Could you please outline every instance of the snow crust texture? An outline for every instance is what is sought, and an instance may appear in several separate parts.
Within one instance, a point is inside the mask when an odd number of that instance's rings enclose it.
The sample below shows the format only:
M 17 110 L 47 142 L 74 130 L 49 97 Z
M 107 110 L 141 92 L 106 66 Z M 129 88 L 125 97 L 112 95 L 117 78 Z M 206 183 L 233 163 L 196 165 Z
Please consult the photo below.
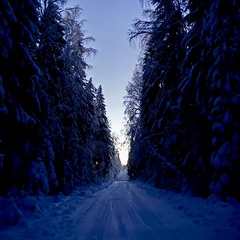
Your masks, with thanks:
M 223 202 L 213 195 L 206 200 L 202 198 L 187 196 L 164 190 L 160 190 L 137 181 L 121 181 L 108 182 L 100 185 L 92 185 L 84 188 L 80 188 L 75 191 L 69 196 L 64 196 L 60 194 L 56 197 L 26 197 L 12 202 L 6 207 L 6 199 L 1 198 L 0 215 L 1 213 L 0 240 L 43 240 L 119 240 L 158 240 L 185 240 L 189 239 L 200 240 L 238 240 L 240 235 L 240 204 L 228 198 L 228 202 Z M 18 214 L 18 219 L 15 226 L 8 226 L 2 222 L 4 210 L 2 209 L 3 201 L 5 201 L 4 208 L 8 215 L 10 210 L 14 216 L 14 212 L 10 206 L 14 206 L 15 210 Z M 19 202 L 22 203 L 20 208 Z

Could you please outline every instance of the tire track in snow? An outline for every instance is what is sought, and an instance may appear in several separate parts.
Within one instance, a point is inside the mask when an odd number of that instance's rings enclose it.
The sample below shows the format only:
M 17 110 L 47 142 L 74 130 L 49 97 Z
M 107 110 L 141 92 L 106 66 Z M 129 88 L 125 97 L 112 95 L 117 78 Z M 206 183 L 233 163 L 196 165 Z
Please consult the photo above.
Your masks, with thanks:
M 114 194 L 114 190 L 106 205 L 104 211 L 103 216 L 101 221 L 101 225 L 99 230 L 98 237 L 99 239 L 103 239 L 104 235 L 105 227 L 106 223 L 108 220 L 110 214 L 112 214 L 112 201 Z M 115 220 L 113 223 L 115 229 L 117 229 Z M 112 215 L 111 218 L 112 220 Z
M 184 240 L 188 239 L 201 240 L 213 240 L 220 239 L 216 236 L 212 235 L 211 230 L 200 224 L 193 223 L 191 218 L 185 216 L 183 220 L 182 210 L 174 209 L 166 200 L 162 200 L 140 188 L 138 186 L 135 182 L 127 181 L 115 181 L 108 187 L 96 193 L 93 198 L 87 199 L 85 203 L 76 211 L 78 216 L 78 224 L 75 230 L 79 234 L 76 234 L 76 240 L 147 240 L 145 239 L 153 240 Z
M 40 197 L 35 203 L 39 211 L 35 215 L 31 215 L 25 222 L 21 222 L 16 226 L 0 231 L 0 239 L 3 240 L 71 240 L 147 240 L 184 240 L 188 239 L 201 240 L 239 240 L 240 228 L 239 218 L 240 214 L 240 207 L 239 203 L 230 199 L 232 202 L 221 202 L 215 196 L 211 196 L 208 200 L 194 197 L 186 196 L 172 192 L 157 189 L 149 185 L 137 181 L 121 182 L 116 181 L 105 183 L 100 185 L 88 186 L 85 190 L 81 189 L 75 191 L 72 196 Z M 33 213 L 28 211 L 26 214 Z

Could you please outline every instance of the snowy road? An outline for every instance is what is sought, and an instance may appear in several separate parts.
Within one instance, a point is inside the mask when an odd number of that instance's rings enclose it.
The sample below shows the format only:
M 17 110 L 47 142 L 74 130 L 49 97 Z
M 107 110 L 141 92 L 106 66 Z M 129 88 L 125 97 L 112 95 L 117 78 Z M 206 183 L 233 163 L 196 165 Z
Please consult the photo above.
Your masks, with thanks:
M 124 181 L 117 181 L 102 191 L 97 193 L 94 197 L 83 205 L 76 213 L 79 217 L 79 233 L 76 239 L 87 239 L 91 240 L 96 239 L 117 240 L 115 239 L 138 240 L 153 240 L 157 239 L 166 240 L 172 240 L 179 239 L 183 240 L 224 239 L 228 239 L 221 233 L 216 233 L 213 228 L 208 226 L 207 218 L 202 216 L 196 217 L 187 216 L 180 211 L 183 205 L 175 209 L 168 203 L 155 197 L 152 191 L 149 192 L 137 186 L 137 183 Z
M 131 240 L 136 239 L 165 239 L 163 240 L 172 239 L 179 239 L 181 233 L 178 230 L 177 226 L 172 226 L 173 219 L 178 217 L 171 208 L 160 201 L 150 196 L 145 192 L 137 187 L 133 182 L 118 182 L 115 182 L 105 190 L 97 194 L 81 208 L 77 214 L 82 217 L 79 220 L 81 230 L 79 232 L 78 239 L 127 239 Z
M 26 216 L 18 221 L 17 226 L 8 228 L 0 231 L 0 240 L 28 240 L 32 239 L 39 240 L 127 240 L 219 240 L 240 240 L 240 204 L 236 202 L 228 203 L 224 203 L 213 197 L 207 201 L 201 198 L 197 198 L 174 193 L 169 191 L 160 190 L 148 185 L 136 181 L 116 181 L 98 185 L 89 186 L 74 192 L 71 196 L 63 196 L 61 195 L 56 198 L 46 197 L 40 197 L 35 203 L 35 212 L 22 212 Z M 30 198 L 25 200 L 28 209 L 35 200 Z

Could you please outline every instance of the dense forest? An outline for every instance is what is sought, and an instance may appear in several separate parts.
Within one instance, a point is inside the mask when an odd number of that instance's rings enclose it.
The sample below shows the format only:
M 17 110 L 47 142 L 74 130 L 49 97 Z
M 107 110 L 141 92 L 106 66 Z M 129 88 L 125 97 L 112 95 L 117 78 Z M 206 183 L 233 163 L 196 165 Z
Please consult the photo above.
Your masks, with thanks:
M 136 19 L 129 34 L 130 40 L 141 39 L 142 53 L 131 80 L 127 85 L 124 99 L 126 120 L 126 131 L 130 146 L 128 166 L 128 173 L 132 179 L 138 178 L 153 184 L 158 187 L 180 191 L 206 197 L 213 193 L 217 194 L 224 200 L 230 196 L 240 199 L 240 70 L 239 63 L 240 43 L 240 0 L 150 0 L 148 9 L 144 11 L 144 19 Z M 75 187 L 91 183 L 98 183 L 116 176 L 121 167 L 119 157 L 106 114 L 105 100 L 101 86 L 95 87 L 92 79 L 87 78 L 86 71 L 89 66 L 86 58 L 95 54 L 97 50 L 87 46 L 94 38 L 85 36 L 84 21 L 81 17 L 82 9 L 78 6 L 66 8 L 66 0 L 1 0 L 0 5 L 0 185 L 0 195 L 10 194 L 20 196 L 23 192 L 33 195 L 49 195 L 61 192 L 68 195 Z
M 171 189 L 206 197 L 213 193 L 217 194 L 224 200 L 230 196 L 240 200 L 240 67 L 239 57 L 240 51 L 240 0 L 152 0 L 149 10 L 145 10 L 146 19 L 136 19 L 130 32 L 130 39 L 141 38 L 142 54 L 131 81 L 126 86 L 125 107 L 127 134 L 130 145 L 128 168 L 129 174 L 132 179 L 139 178 L 165 189 Z
M 85 70 L 89 67 L 86 61 L 87 57 L 96 53 L 95 49 L 86 46 L 94 38 L 84 36 L 84 21 L 81 17 L 81 8 L 77 6 L 70 8 L 65 7 L 67 1 L 63 0 L 0 0 L 0 7 L 0 183 L 0 195 L 10 194 L 18 196 L 24 193 L 35 195 L 47 195 L 62 192 L 67 195 L 77 186 L 104 181 L 115 176 L 120 169 L 120 163 L 106 114 L 105 101 L 101 86 L 95 87 L 91 78 L 87 79 Z

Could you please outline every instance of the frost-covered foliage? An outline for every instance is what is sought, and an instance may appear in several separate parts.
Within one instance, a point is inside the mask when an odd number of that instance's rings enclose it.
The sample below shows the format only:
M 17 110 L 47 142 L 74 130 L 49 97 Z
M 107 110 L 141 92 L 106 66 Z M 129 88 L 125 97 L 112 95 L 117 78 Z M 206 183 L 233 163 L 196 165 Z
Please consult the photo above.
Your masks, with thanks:
M 96 142 L 94 154 L 94 166 L 99 175 L 103 177 L 107 176 L 109 174 L 109 170 L 111 167 L 111 159 L 113 159 L 115 154 L 112 136 L 111 135 L 109 123 L 107 118 L 106 113 L 105 99 L 103 94 L 101 85 L 100 85 L 96 93 L 95 108 L 96 106 L 96 127 L 95 138 Z
M 98 95 L 92 81 L 87 81 L 85 71 L 88 66 L 86 57 L 97 51 L 86 47 L 86 43 L 94 39 L 85 37 L 83 26 L 84 21 L 80 20 L 81 10 L 78 6 L 64 10 L 65 0 L 43 0 L 5 1 L 0 2 L 0 134 L 0 181 L 6 183 L 1 185 L 0 194 L 5 194 L 14 188 L 17 197 L 23 190 L 32 195 L 39 195 L 54 194 L 61 191 L 66 194 L 70 193 L 76 186 L 84 185 L 96 181 L 102 181 L 115 163 L 115 155 L 110 133 L 110 129 L 104 112 L 100 118 L 96 99 Z M 96 158 L 101 160 L 101 172 L 96 169 Z
M 187 175 L 196 194 L 207 196 L 209 193 L 209 183 L 211 175 L 211 169 L 209 160 L 211 152 L 211 141 L 210 137 L 211 131 L 211 125 L 208 119 L 209 107 L 207 101 L 210 95 L 209 90 L 209 85 L 206 79 L 206 69 L 208 65 L 208 59 L 206 56 L 206 35 L 204 30 L 206 21 L 208 17 L 209 5 L 209 1 L 200 1 L 202 2 L 189 1 L 189 8 L 190 12 L 186 17 L 187 25 L 193 25 L 190 31 L 187 32 L 182 41 L 182 45 L 185 50 L 185 58 L 180 65 L 181 73 L 181 80 L 178 86 L 180 93 L 178 99 L 178 113 L 177 118 L 178 126 L 181 131 L 179 135 L 180 140 L 184 148 L 180 153 L 180 158 L 182 158 L 182 169 Z
M 126 89 L 127 94 L 124 98 L 124 104 L 126 108 L 124 114 L 125 112 L 126 118 L 126 125 L 125 123 L 126 134 L 130 147 L 128 163 L 128 172 L 131 177 L 134 177 L 139 169 L 138 167 L 140 163 L 138 158 L 139 158 L 140 149 L 139 144 L 140 146 L 140 128 L 141 130 L 140 123 L 140 107 L 142 87 L 142 74 L 141 67 L 140 65 L 136 65 L 135 70 L 133 74 L 132 81 L 127 84 Z
M 190 190 L 199 195 L 207 196 L 211 193 L 216 193 L 224 198 L 230 195 L 240 199 L 239 168 L 239 115 L 237 111 L 239 107 L 239 65 L 238 56 L 240 52 L 239 45 L 239 5 L 237 1 L 224 1 L 220 0 L 208 1 L 169 1 L 159 0 L 152 1 L 154 10 L 152 16 L 147 23 L 135 26 L 145 27 L 149 42 L 145 45 L 142 72 L 142 84 L 139 132 L 138 138 L 132 140 L 130 152 L 134 152 L 129 160 L 129 168 L 135 177 L 139 177 L 152 182 L 159 187 Z M 143 33 L 143 27 L 138 32 Z
M 119 151 L 121 147 L 121 144 L 119 140 L 119 136 L 115 133 L 113 133 L 112 136 L 113 143 L 114 153 L 110 166 L 109 177 L 110 180 L 118 179 L 118 176 L 119 174 L 122 170 L 122 166 L 120 158 L 120 154 Z
M 0 54 L 1 64 L 0 73 L 2 80 L 2 86 L 4 90 L 4 94 L 3 103 L 7 109 L 1 117 L 0 127 L 1 131 L 1 151 L 4 155 L 2 168 L 0 174 L 0 181 L 6 183 L 1 185 L 1 192 L 7 191 L 11 185 L 15 184 L 20 188 L 29 188 L 29 183 L 24 179 L 26 167 L 34 160 L 36 156 L 41 155 L 41 148 L 37 148 L 40 138 L 39 128 L 37 116 L 40 111 L 40 105 L 38 92 L 39 88 L 39 83 L 41 72 L 35 61 L 35 54 L 39 37 L 39 32 L 38 28 L 39 22 L 39 15 L 38 13 L 39 5 L 38 1 L 24 0 L 22 1 L 1 1 L 1 21 L 4 25 L 1 29 L 1 34 L 0 45 L 5 47 L 4 54 Z
M 175 160 L 176 155 L 174 145 L 176 130 L 176 126 L 170 123 L 175 120 L 176 115 L 177 97 L 178 93 L 177 88 L 180 76 L 178 67 L 183 58 L 183 52 L 180 44 L 184 33 L 184 28 L 180 2 L 178 4 L 173 1 L 161 1 L 154 1 L 155 7 L 151 15 L 151 25 L 147 24 L 148 28 L 149 40 L 146 45 L 143 59 L 142 68 L 140 103 L 139 121 L 138 125 L 140 128 L 138 135 L 133 139 L 131 144 L 133 148 L 131 149 L 133 166 L 128 167 L 129 171 L 136 177 L 139 171 L 141 176 L 146 180 L 152 181 L 159 186 L 168 186 L 172 180 L 168 177 L 169 173 L 163 169 L 173 165 L 168 164 L 160 158 L 156 151 L 161 151 L 163 155 L 168 156 L 171 154 L 174 161 L 178 164 L 177 159 Z M 170 167 L 169 171 L 173 171 Z M 130 116 L 129 120 L 132 121 Z
M 211 96 L 208 103 L 210 107 L 211 113 L 210 117 L 212 122 L 212 145 L 213 149 L 211 159 L 211 165 L 214 169 L 214 173 L 210 188 L 212 192 L 226 196 L 231 195 L 237 196 L 240 200 L 240 176 L 239 172 L 240 166 L 240 116 L 237 109 L 240 109 L 240 71 L 239 67 L 240 39 L 240 6 L 238 1 L 227 1 L 227 7 L 225 1 L 216 0 L 211 6 L 209 18 L 206 24 L 206 31 L 209 37 L 207 43 L 208 51 L 207 56 L 210 60 L 211 66 L 208 70 L 207 78 L 211 91 Z

